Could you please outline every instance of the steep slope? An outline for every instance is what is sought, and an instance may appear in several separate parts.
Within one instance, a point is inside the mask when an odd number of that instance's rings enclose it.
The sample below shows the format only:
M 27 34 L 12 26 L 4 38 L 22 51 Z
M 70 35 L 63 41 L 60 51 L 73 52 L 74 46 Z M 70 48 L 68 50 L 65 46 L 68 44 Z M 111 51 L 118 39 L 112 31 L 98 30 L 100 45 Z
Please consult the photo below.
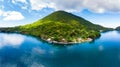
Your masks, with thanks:
M 91 39 L 89 38 L 95 39 L 95 38 L 100 36 L 99 30 L 96 28 L 94 28 L 98 26 L 99 25 L 95 25 L 88 21 L 84 20 L 84 19 L 74 15 L 73 14 L 62 11 L 59 11 L 55 12 L 36 22 L 35 23 L 23 26 L 20 27 L 21 31 L 21 33 L 28 34 L 39 37 L 45 40 L 55 41 L 60 42 L 78 42 L 80 39 L 83 40 L 83 41 L 89 39 L 87 38 Z M 99 28 L 104 29 L 103 27 L 99 26 Z
M 60 43 L 64 44 L 69 43 L 82 42 L 89 41 L 96 38 L 100 36 L 100 34 L 99 30 L 106 30 L 109 28 L 105 28 L 99 25 L 94 24 L 80 17 L 74 15 L 70 13 L 63 11 L 57 11 L 45 17 L 44 18 L 37 21 L 31 24 L 30 24 L 24 26 L 20 26 L 16 28 L 12 28 L 12 30 L 17 31 L 23 34 L 26 34 L 35 36 L 47 41 L 56 43 Z
M 96 31 L 100 30 L 107 31 L 105 30 L 110 30 L 113 28 L 106 28 L 102 26 L 95 24 L 92 23 L 82 18 L 67 12 L 63 11 L 57 11 L 45 17 L 44 18 L 39 20 L 33 24 L 31 24 L 31 27 L 35 27 L 37 24 L 37 26 L 44 23 L 53 22 L 58 22 L 70 24 L 71 23 L 76 23 L 76 22 L 82 25 L 83 25 L 90 30 L 98 30 Z

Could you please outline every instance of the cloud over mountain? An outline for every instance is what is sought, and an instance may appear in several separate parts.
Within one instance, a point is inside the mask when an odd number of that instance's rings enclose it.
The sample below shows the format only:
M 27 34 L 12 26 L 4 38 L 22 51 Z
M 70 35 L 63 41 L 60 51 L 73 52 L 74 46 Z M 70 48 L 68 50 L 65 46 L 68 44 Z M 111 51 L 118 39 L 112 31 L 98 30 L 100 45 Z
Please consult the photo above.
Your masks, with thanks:
M 57 0 L 39 0 L 33 1 L 35 0 L 30 0 L 31 6 L 33 10 L 40 10 L 44 8 L 51 8 L 56 10 L 60 10 L 73 11 L 80 11 L 84 9 L 87 9 L 93 12 L 101 13 L 108 12 L 120 12 L 120 7 L 119 3 L 120 5 L 120 0 L 63 0 L 65 1 Z
M 100 24 L 104 26 L 111 27 L 115 27 L 119 25 L 120 25 L 119 21 L 120 13 L 120 0 L 0 0 L 0 27 L 3 26 L 1 27 L 5 26 L 4 27 L 8 26 L 12 27 L 10 26 L 14 26 L 18 25 L 17 26 L 25 23 L 29 23 L 34 21 L 47 15 L 54 11 L 61 10 L 67 11 L 77 15 L 79 16 L 83 16 L 84 17 L 88 20 L 90 20 L 90 21 L 95 23 L 96 24 Z M 7 12 L 7 16 L 3 16 L 3 12 L 5 15 Z M 90 15 L 88 17 L 88 14 L 92 14 Z M 33 17 L 30 19 L 28 18 Z M 108 20 L 111 19 L 113 20 Z M 116 25 L 114 24 L 117 23 Z M 16 14 L 13 14 L 14 13 Z M 17 22 L 19 23 L 16 23 Z

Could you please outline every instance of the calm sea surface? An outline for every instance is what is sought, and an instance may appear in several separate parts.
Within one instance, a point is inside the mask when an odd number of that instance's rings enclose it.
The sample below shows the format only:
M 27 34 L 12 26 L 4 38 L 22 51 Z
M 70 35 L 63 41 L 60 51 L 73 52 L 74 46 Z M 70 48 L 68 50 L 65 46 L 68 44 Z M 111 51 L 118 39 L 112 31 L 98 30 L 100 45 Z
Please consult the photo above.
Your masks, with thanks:
M 88 43 L 90 42 L 79 44 L 77 44 L 69 46 L 59 46 L 51 44 L 49 44 L 45 42 L 39 40 L 33 37 L 29 36 L 27 36 L 19 34 L 12 34 L 0 33 L 0 67 L 120 67 L 120 32 L 118 31 L 111 31 L 109 32 L 101 33 L 102 36 L 98 39 L 97 39 L 93 42 Z

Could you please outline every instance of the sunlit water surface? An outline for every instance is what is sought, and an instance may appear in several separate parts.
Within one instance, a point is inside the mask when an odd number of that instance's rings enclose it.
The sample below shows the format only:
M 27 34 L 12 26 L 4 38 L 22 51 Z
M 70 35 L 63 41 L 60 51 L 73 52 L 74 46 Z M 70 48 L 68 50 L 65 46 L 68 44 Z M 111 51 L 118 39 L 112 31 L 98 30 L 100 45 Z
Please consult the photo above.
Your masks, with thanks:
M 118 31 L 111 31 L 109 32 L 101 33 L 102 36 L 98 39 L 97 38 L 94 42 L 88 43 L 77 44 L 69 46 L 58 46 L 41 41 L 33 37 L 29 36 L 27 36 L 19 34 L 10 34 L 0 33 L 0 67 L 120 67 L 120 32 Z

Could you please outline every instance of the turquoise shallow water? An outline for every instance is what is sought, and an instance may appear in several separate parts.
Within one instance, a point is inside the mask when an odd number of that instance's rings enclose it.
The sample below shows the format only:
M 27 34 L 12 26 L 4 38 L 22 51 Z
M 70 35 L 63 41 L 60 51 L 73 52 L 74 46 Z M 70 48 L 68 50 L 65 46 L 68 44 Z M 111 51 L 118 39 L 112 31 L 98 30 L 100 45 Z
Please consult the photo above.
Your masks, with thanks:
M 19 34 L 10 34 L 0 33 L 0 67 L 120 67 L 120 32 L 118 31 L 111 31 L 109 32 L 101 33 L 102 36 L 98 39 L 97 39 L 93 42 L 88 43 L 90 42 L 79 44 L 77 44 L 69 46 L 58 46 L 41 41 L 33 37 L 29 36 L 27 36 Z

